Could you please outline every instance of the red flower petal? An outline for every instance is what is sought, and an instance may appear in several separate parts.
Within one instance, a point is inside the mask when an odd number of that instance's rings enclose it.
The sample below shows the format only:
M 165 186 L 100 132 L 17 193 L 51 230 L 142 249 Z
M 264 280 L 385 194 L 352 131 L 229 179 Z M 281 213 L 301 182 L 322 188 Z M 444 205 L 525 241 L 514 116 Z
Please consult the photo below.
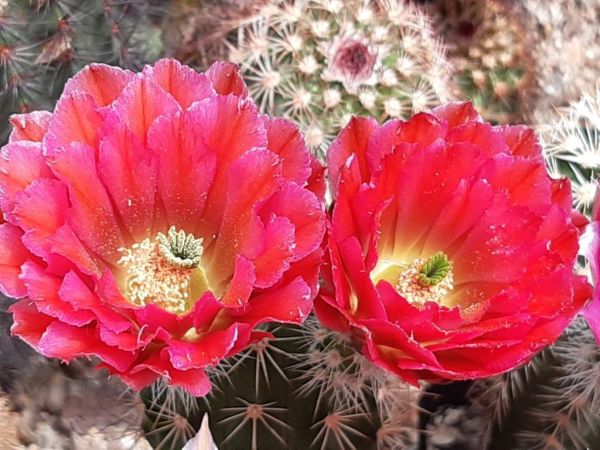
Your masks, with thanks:
M 323 199 L 325 195 L 326 190 L 325 167 L 315 158 L 311 158 L 311 167 L 312 173 L 307 182 L 306 188 L 310 191 L 314 193 L 319 199 Z
M 189 314 L 193 322 L 194 328 L 202 332 L 209 330 L 219 316 L 219 314 L 224 308 L 221 302 L 219 302 L 211 292 L 207 292 L 196 302 Z
M 287 285 L 277 290 L 270 290 L 255 296 L 247 308 L 235 314 L 235 319 L 240 322 L 247 323 L 253 327 L 259 324 L 271 321 L 289 323 L 302 323 L 312 309 L 312 298 L 311 289 L 305 281 L 298 277 Z
M 256 246 L 261 244 L 254 242 L 256 229 L 250 226 L 254 215 L 253 208 L 256 203 L 267 198 L 280 188 L 281 169 L 278 157 L 269 151 L 260 149 L 255 149 L 246 153 L 229 166 L 226 199 L 223 205 L 222 219 L 214 247 L 211 264 L 211 271 L 222 275 L 216 281 L 220 283 L 232 272 L 232 268 L 237 253 L 251 257 L 256 254 Z M 241 184 L 238 181 L 251 178 L 255 181 L 249 186 Z M 211 213 L 207 212 L 207 216 Z
M 98 176 L 103 183 L 114 204 L 127 231 L 137 240 L 141 240 L 148 230 L 153 228 L 158 166 L 157 160 L 148 151 L 142 140 L 122 124 L 117 124 L 105 134 L 100 145 L 98 164 Z
M 215 154 L 218 167 L 214 180 L 208 192 L 207 205 L 204 214 L 206 225 L 200 230 L 202 234 L 208 237 L 217 232 L 223 211 L 228 188 L 229 166 L 249 150 L 256 147 L 267 147 L 267 138 L 264 123 L 254 103 L 247 99 L 243 99 L 233 96 L 210 98 L 199 103 L 192 108 L 194 112 L 194 122 L 203 124 L 201 130 L 202 140 L 206 145 L 209 151 Z M 238 177 L 236 183 L 243 179 Z
M 473 106 L 471 102 L 452 102 L 445 105 L 439 106 L 432 111 L 432 114 L 447 121 L 450 129 L 469 122 L 480 121 L 481 118 Z
M 235 262 L 235 267 L 231 281 L 221 301 L 225 306 L 232 307 L 238 307 L 242 306 L 248 302 L 251 293 L 256 279 L 255 269 L 252 263 L 242 256 L 238 255 Z
M 169 371 L 169 376 L 166 378 L 175 386 L 181 387 L 194 396 L 206 396 L 211 390 L 212 386 L 209 377 L 203 369 L 191 369 L 183 371 L 175 370 L 174 369 Z
M 269 198 L 260 208 L 263 221 L 265 221 L 264 215 L 273 214 L 280 217 L 284 217 L 290 220 L 294 228 L 294 259 L 300 259 L 312 252 L 320 245 L 320 241 L 325 229 L 325 222 L 322 212 L 322 206 L 317 197 L 309 191 L 294 183 L 285 183 L 282 187 Z
M 287 120 L 280 118 L 268 118 L 266 123 L 267 139 L 267 148 L 279 156 L 282 167 L 282 173 L 285 178 L 292 180 L 301 185 L 306 182 L 311 173 L 311 168 L 312 160 L 306 148 L 303 138 L 297 125 Z
M 116 99 L 106 120 L 108 124 L 104 126 L 108 127 L 112 124 L 120 123 L 126 125 L 141 141 L 145 143 L 148 130 L 154 121 L 159 117 L 163 115 L 172 115 L 181 109 L 179 105 L 174 98 L 157 85 L 148 79 L 138 76 L 131 81 L 125 88 L 120 96 Z
M 65 361 L 71 361 L 74 357 L 85 356 L 96 356 L 120 371 L 126 370 L 130 367 L 134 360 L 134 353 L 122 351 L 115 348 L 102 344 L 97 338 L 95 330 L 90 327 L 74 327 L 58 321 L 55 321 L 49 325 L 43 334 L 37 346 L 40 352 L 48 357 L 52 357 L 61 359 Z
M 99 297 L 95 295 L 76 273 L 71 271 L 66 274 L 63 279 L 58 292 L 59 297 L 66 303 L 70 304 L 75 310 L 82 311 L 90 311 L 104 327 L 116 333 L 120 333 L 132 328 L 131 317 L 123 312 L 119 312 L 105 305 Z
M 63 256 L 73 263 L 77 269 L 88 275 L 93 275 L 97 278 L 101 276 L 105 266 L 99 258 L 92 256 L 88 250 L 69 225 L 64 225 L 57 229 L 53 235 L 48 238 L 49 252 Z
M 282 275 L 289 267 L 289 263 L 292 258 L 295 245 L 295 227 L 289 219 L 282 217 L 278 217 L 273 214 L 266 222 L 259 238 L 262 244 L 258 253 L 253 259 L 256 276 L 255 285 L 261 288 L 267 288 L 271 286 L 280 279 Z
M 52 115 L 49 111 L 35 111 L 27 114 L 14 114 L 10 117 L 9 121 L 13 128 L 9 140 L 10 142 L 21 141 L 25 141 L 42 142 L 44 136 L 47 131 Z
M 335 194 L 337 187 L 341 169 L 347 162 L 348 158 L 353 154 L 357 159 L 361 175 L 361 179 L 366 180 L 370 172 L 366 157 L 367 145 L 370 137 L 378 127 L 375 119 L 357 117 L 353 117 L 345 128 L 340 133 L 338 137 L 333 143 L 328 151 L 327 162 L 331 190 Z
M 34 181 L 24 190 L 15 196 L 15 207 L 12 214 L 15 222 L 24 230 L 26 234 L 23 240 L 31 251 L 40 256 L 47 255 L 50 251 L 50 243 L 47 239 L 55 234 L 65 221 L 65 215 L 69 203 L 65 186 L 56 179 L 39 179 Z
M 204 211 L 207 198 L 206 192 L 209 191 L 215 177 L 216 165 L 216 155 L 203 143 L 202 130 L 196 125 L 199 121 L 200 112 L 194 110 L 172 115 L 166 115 L 156 121 L 150 129 L 148 136 L 148 142 L 158 162 L 158 192 L 166 213 L 166 223 L 187 230 L 194 232 Z
M 43 158 L 41 144 L 27 141 L 16 141 L 3 147 L 0 154 L 0 207 L 5 214 L 10 214 L 14 206 L 14 198 L 16 194 L 24 189 L 33 181 L 40 178 L 48 178 L 52 177 L 52 173 L 46 165 Z
M 21 265 L 29 259 L 30 255 L 26 248 L 22 245 L 21 240 L 23 233 L 20 229 L 8 223 L 2 223 L 0 226 L 0 247 L 2 250 L 0 253 L 0 292 L 9 297 L 16 298 L 20 298 L 27 295 L 26 288 L 22 281 L 18 278 L 21 271 Z
M 124 247 L 124 240 L 109 197 L 104 186 L 100 180 L 97 172 L 94 149 L 83 144 L 75 143 L 48 154 L 49 161 L 54 172 L 62 182 L 67 184 L 72 207 L 69 211 L 68 221 L 82 241 L 86 245 L 106 261 L 110 261 L 117 257 L 119 248 Z
M 126 372 L 119 372 L 109 365 L 100 363 L 97 368 L 108 369 L 111 374 L 118 375 L 120 379 L 132 389 L 139 391 L 149 386 L 162 377 L 161 374 L 147 368 L 139 368 L 133 372 L 133 370 Z
M 516 126 L 503 126 L 499 127 L 499 131 L 503 136 L 512 154 L 518 156 L 533 158 L 537 160 L 542 159 L 542 149 L 533 130 L 522 125 L 518 125 Z
M 173 367 L 178 370 L 187 370 L 195 368 L 204 368 L 208 366 L 215 366 L 221 360 L 227 356 L 229 352 L 233 347 L 238 337 L 238 329 L 241 324 L 233 324 L 224 330 L 211 333 L 200 337 L 197 341 L 191 342 L 173 341 L 169 342 L 167 349 Z
M 102 118 L 98 112 L 94 98 L 87 94 L 76 91 L 66 96 L 63 96 L 58 102 L 48 129 L 43 141 L 44 145 L 47 149 L 56 150 L 66 145 L 74 143 L 85 144 L 95 149 L 97 147 Z
M 21 278 L 27 289 L 27 294 L 30 300 L 34 302 L 39 311 L 49 316 L 54 317 L 70 325 L 79 326 L 87 325 L 94 320 L 94 316 L 90 311 L 74 309 L 72 305 L 64 301 L 59 297 L 59 288 L 61 284 L 61 279 L 46 272 L 40 267 L 31 262 L 23 264 Z
M 11 333 L 18 336 L 30 345 L 37 346 L 43 334 L 49 325 L 56 320 L 39 312 L 33 304 L 27 298 L 16 302 L 10 306 L 10 311 L 13 315 L 13 324 L 11 327 Z
M 326 327 L 345 333 L 361 345 L 363 354 L 377 364 L 416 386 L 420 380 L 467 379 L 499 374 L 525 362 L 556 339 L 591 295 L 589 284 L 572 273 L 578 250 L 579 219 L 573 216 L 568 182 L 550 180 L 533 133 L 525 127 L 495 128 L 481 121 L 471 104 L 452 104 L 434 110 L 432 115 L 420 113 L 407 122 L 391 121 L 381 127 L 357 127 L 355 123 L 344 130 L 329 152 L 336 186 L 327 246 L 330 262 L 323 268 L 324 284 L 315 303 L 315 312 Z M 452 276 L 437 294 L 434 289 L 426 292 L 403 279 L 439 250 L 448 257 Z M 379 282 L 374 288 L 372 276 Z
M 124 88 L 135 77 L 132 72 L 115 67 L 102 64 L 90 64 L 83 69 L 67 82 L 64 89 L 63 96 L 66 96 L 72 93 L 83 93 L 88 95 L 93 99 L 96 106 L 101 107 L 109 105 L 120 96 Z
M 195 71 L 189 67 L 181 64 L 176 60 L 172 59 L 161 59 L 152 66 L 147 66 L 144 70 L 144 75 L 174 97 L 184 110 L 186 109 L 193 103 L 215 94 L 207 75 Z
M 534 240 L 539 228 L 541 220 L 524 208 L 508 206 L 505 198 L 501 195 L 496 195 L 492 201 L 490 207 L 468 234 L 460 245 L 449 255 L 456 265 L 456 276 L 464 283 L 476 281 L 505 282 L 512 282 L 518 280 L 527 261 L 528 250 Z
M 239 72 L 239 67 L 233 63 L 225 62 L 214 62 L 208 70 L 206 74 L 210 81 L 215 91 L 219 94 L 223 96 L 231 94 L 241 97 L 247 96 L 247 89 L 243 80 Z

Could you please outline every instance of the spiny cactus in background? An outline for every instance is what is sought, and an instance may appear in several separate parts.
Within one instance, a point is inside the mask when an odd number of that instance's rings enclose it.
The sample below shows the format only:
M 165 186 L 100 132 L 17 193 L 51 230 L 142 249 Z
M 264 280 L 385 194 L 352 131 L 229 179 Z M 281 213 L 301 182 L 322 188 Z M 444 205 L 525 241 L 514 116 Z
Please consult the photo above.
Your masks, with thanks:
M 195 434 L 205 413 L 209 413 L 211 421 L 210 429 L 220 450 L 244 448 L 256 449 L 271 448 L 310 449 L 416 449 L 418 438 L 419 408 L 420 391 L 405 385 L 398 379 L 377 368 L 355 351 L 346 338 L 322 328 L 312 316 L 303 328 L 279 327 L 271 331 L 276 338 L 265 337 L 214 374 L 215 389 L 208 399 L 198 399 L 183 395 L 181 391 L 161 385 L 148 390 L 143 394 L 147 407 L 146 436 L 157 449 L 178 448 Z
M 277 0 L 264 7 L 252 18 L 246 18 L 229 36 L 233 41 L 229 55 L 232 61 L 240 63 L 251 94 L 264 112 L 291 118 L 300 124 L 308 144 L 315 151 L 322 150 L 347 122 L 352 115 L 369 115 L 381 120 L 398 117 L 404 118 L 440 103 L 449 97 L 448 89 L 450 72 L 442 44 L 434 35 L 426 16 L 401 0 L 381 0 L 377 1 L 355 0 L 348 1 L 332 0 Z
M 600 26 L 600 0 L 522 0 L 515 3 L 514 13 L 519 15 L 527 33 L 534 40 L 528 50 L 537 68 L 534 82 L 526 94 L 527 120 L 532 123 L 548 123 L 554 120 L 553 111 L 555 107 L 565 107 L 571 102 L 576 101 L 582 92 L 589 92 L 596 88 L 600 71 Z
M 584 321 L 579 318 L 555 344 L 537 356 L 526 366 L 500 376 L 474 382 L 469 395 L 472 401 L 483 413 L 487 419 L 485 448 L 489 450 L 519 449 L 542 450 L 564 450 L 597 449 L 600 439 L 600 349 Z
M 441 34 L 448 43 L 448 54 L 458 73 L 459 83 L 455 96 L 462 98 L 471 98 L 478 110 L 486 120 L 498 123 L 513 123 L 521 119 L 523 103 L 522 91 L 533 81 L 534 62 L 527 56 L 530 49 L 522 25 L 510 6 L 498 0 L 441 0 L 426 3 L 426 10 L 433 16 Z
M 10 131 L 8 120 L 9 114 L 41 109 L 52 109 L 68 78 L 88 63 L 101 62 L 113 64 L 128 68 L 136 68 L 161 56 L 163 49 L 159 24 L 161 9 L 153 5 L 150 0 L 13 0 L 0 7 L 0 143 L 5 142 Z
M 550 171 L 555 176 L 568 176 L 572 182 L 572 186 L 574 206 L 585 214 L 590 215 L 596 193 L 598 178 L 598 173 L 600 169 L 600 89 L 597 89 L 595 95 L 585 95 L 578 101 L 573 103 L 567 108 L 559 109 L 557 118 L 553 123 L 540 126 L 544 150 Z
M 241 23 L 248 17 L 254 17 L 260 9 L 269 0 L 209 0 L 200 2 L 195 0 L 171 0 L 168 12 L 168 19 L 165 24 L 164 31 L 167 53 L 184 63 L 205 71 L 213 61 L 228 59 L 229 50 L 226 38 L 230 31 Z

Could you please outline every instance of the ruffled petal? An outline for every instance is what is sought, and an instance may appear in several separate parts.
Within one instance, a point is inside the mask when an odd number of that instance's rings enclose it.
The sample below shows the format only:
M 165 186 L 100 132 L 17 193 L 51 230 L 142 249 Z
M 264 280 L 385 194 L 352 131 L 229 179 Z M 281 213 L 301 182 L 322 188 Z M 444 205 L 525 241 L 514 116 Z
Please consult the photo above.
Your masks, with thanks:
M 201 127 L 198 127 L 200 113 L 195 110 L 163 116 L 154 123 L 148 134 L 148 143 L 158 163 L 158 178 L 157 185 L 158 193 L 166 215 L 164 221 L 169 225 L 192 232 L 196 230 L 203 214 L 207 199 L 207 195 L 213 183 L 217 167 L 217 156 L 203 143 Z
M 45 150 L 56 150 L 69 144 L 76 143 L 96 149 L 98 144 L 99 135 L 102 122 L 102 118 L 97 110 L 97 106 L 93 97 L 85 93 L 76 91 L 68 95 L 61 97 L 57 104 L 47 132 L 43 140 Z
M 59 179 L 68 186 L 69 195 L 72 206 L 69 211 L 68 221 L 82 242 L 106 261 L 113 261 L 119 255 L 118 249 L 124 247 L 124 239 L 109 197 L 98 175 L 93 147 L 75 143 L 48 154 L 48 159 L 52 169 Z
M 267 139 L 267 148 L 271 151 L 279 156 L 282 169 L 282 175 L 287 179 L 295 182 L 301 185 L 305 183 L 311 174 L 311 165 L 312 161 L 309 153 L 305 145 L 304 140 L 297 125 L 287 120 L 280 118 L 268 118 L 266 123 Z
M 24 190 L 15 196 L 15 207 L 12 214 L 14 220 L 25 232 L 24 241 L 30 250 L 37 255 L 43 257 L 49 253 L 51 244 L 49 240 L 65 222 L 67 210 L 69 206 L 66 187 L 57 180 L 48 178 L 35 180 Z
M 294 183 L 286 183 L 261 206 L 259 214 L 265 219 L 269 214 L 287 218 L 294 226 L 294 259 L 296 260 L 304 257 L 315 250 L 320 245 L 325 229 L 325 219 L 322 213 L 322 206 L 316 195 Z
M 174 368 L 178 370 L 186 370 L 194 368 L 204 368 L 208 366 L 216 366 L 222 359 L 226 357 L 238 338 L 238 328 L 241 324 L 233 324 L 224 330 L 216 331 L 199 338 L 193 342 L 175 341 L 170 342 L 167 351 Z
M 311 289 L 302 278 L 298 277 L 285 286 L 276 290 L 269 290 L 253 297 L 247 308 L 246 308 L 235 314 L 235 319 L 239 322 L 247 323 L 253 327 L 261 323 L 273 321 L 287 323 L 302 323 L 308 316 L 312 308 L 312 296 Z
M 204 222 L 199 231 L 208 238 L 214 234 L 218 229 L 225 205 L 228 186 L 229 166 L 249 150 L 255 148 L 264 148 L 267 144 L 267 136 L 265 126 L 255 104 L 250 99 L 243 99 L 233 96 L 220 96 L 197 103 L 192 109 L 195 123 L 202 123 L 201 132 L 201 138 L 208 150 L 215 155 L 217 167 L 214 180 L 208 192 L 206 209 L 203 215 Z M 238 185 L 242 178 L 237 178 Z
M 33 303 L 29 299 L 24 299 L 18 301 L 11 305 L 9 310 L 13 315 L 13 324 L 11 327 L 11 334 L 18 336 L 32 347 L 37 347 L 42 336 L 48 327 L 55 319 L 39 312 Z
M 31 256 L 21 241 L 23 233 L 19 228 L 8 223 L 1 223 L 0 226 L 0 256 L 0 292 L 5 295 L 12 298 L 20 298 L 27 295 L 26 287 L 19 277 L 21 271 L 21 267 Z
M 252 222 L 254 205 L 270 196 L 279 189 L 280 184 L 281 170 L 278 157 L 270 151 L 259 149 L 255 149 L 246 153 L 236 161 L 229 165 L 226 198 L 223 205 L 222 221 L 221 221 L 209 264 L 211 273 L 218 274 L 217 283 L 222 283 L 227 276 L 232 273 L 232 267 L 237 253 L 251 257 L 255 255 L 256 237 L 252 228 L 247 226 Z M 249 185 L 241 184 L 238 180 L 252 179 L 253 183 Z
M 266 222 L 259 238 L 261 248 L 256 256 L 253 260 L 256 276 L 255 285 L 260 288 L 267 288 L 271 286 L 280 279 L 284 271 L 288 269 L 294 252 L 295 242 L 295 227 L 289 219 L 272 215 Z
M 6 215 L 10 215 L 14 207 L 14 199 L 16 194 L 23 190 L 35 180 L 42 178 L 51 178 L 52 174 L 46 164 L 42 155 L 42 149 L 40 143 L 25 141 L 16 141 L 4 146 L 0 152 L 0 207 Z
M 106 188 L 120 217 L 125 228 L 134 239 L 139 241 L 146 237 L 148 230 L 153 230 L 157 182 L 158 162 L 148 150 L 141 139 L 124 125 L 117 122 L 105 135 L 100 145 L 98 164 L 98 176 Z
M 70 304 L 62 300 L 59 295 L 59 289 L 61 285 L 61 279 L 46 272 L 39 266 L 32 262 L 23 263 L 21 278 L 27 289 L 27 294 L 30 300 L 35 303 L 36 307 L 40 312 L 57 319 L 62 322 L 75 326 L 81 326 L 86 325 L 94 320 L 94 316 L 90 311 L 82 310 L 77 310 Z
M 116 67 L 103 64 L 94 63 L 87 66 L 67 82 L 64 89 L 63 96 L 67 96 L 72 93 L 88 94 L 93 100 L 97 107 L 103 107 L 109 105 L 120 96 L 124 88 L 134 77 L 133 72 Z
M 353 117 L 345 128 L 341 131 L 339 135 L 330 147 L 327 156 L 327 163 L 329 174 L 330 188 L 334 196 L 336 192 L 341 169 L 346 164 L 349 157 L 352 156 L 357 159 L 360 170 L 361 180 L 369 180 L 370 172 L 366 157 L 367 145 L 371 136 L 378 128 L 377 122 L 371 118 Z
M 211 83 L 213 88 L 219 95 L 226 96 L 232 94 L 236 96 L 243 97 L 247 97 L 247 88 L 239 72 L 239 67 L 233 63 L 227 62 L 217 62 L 219 61 L 213 63 L 206 73 L 207 76 Z
M 505 141 L 513 155 L 531 158 L 539 161 L 542 157 L 542 148 L 533 130 L 523 125 L 513 125 L 511 126 L 502 126 L 498 127 L 499 132 L 503 135 Z
M 146 66 L 144 70 L 144 75 L 174 97 L 183 109 L 187 109 L 193 103 L 209 97 L 215 94 L 210 81 L 206 75 L 197 72 L 187 66 L 180 64 L 176 59 L 161 59 L 152 66 Z
M 121 333 L 132 328 L 132 314 L 126 314 L 126 311 L 119 311 L 110 307 L 103 303 L 97 295 L 93 293 L 80 277 L 75 272 L 71 271 L 64 276 L 58 292 L 58 294 L 61 300 L 71 305 L 75 311 L 89 311 L 97 318 L 97 322 L 102 324 L 102 326 L 116 333 Z
M 433 109 L 432 114 L 439 118 L 446 120 L 450 129 L 451 129 L 469 122 L 476 122 L 481 121 L 481 118 L 471 102 L 451 102 Z
M 42 142 L 44 136 L 48 129 L 53 114 L 48 111 L 35 111 L 27 114 L 14 114 L 10 117 L 9 121 L 13 128 L 9 138 L 9 142 L 22 141 Z
M 55 321 L 49 325 L 43 334 L 37 346 L 40 352 L 44 355 L 48 357 L 58 358 L 64 361 L 71 361 L 74 357 L 89 356 L 96 356 L 120 371 L 124 371 L 128 369 L 135 359 L 135 355 L 104 344 L 98 340 L 96 332 L 92 327 L 74 327 L 58 321 Z
M 256 275 L 254 267 L 252 263 L 239 254 L 236 259 L 232 279 L 221 301 L 226 307 L 239 307 L 245 305 L 248 301 L 256 279 Z
M 106 120 L 109 123 L 119 123 L 124 124 L 144 143 L 146 143 L 146 135 L 154 120 L 163 115 L 172 115 L 181 109 L 176 100 L 155 83 L 144 77 L 137 76 L 126 86 L 122 93 L 112 105 Z

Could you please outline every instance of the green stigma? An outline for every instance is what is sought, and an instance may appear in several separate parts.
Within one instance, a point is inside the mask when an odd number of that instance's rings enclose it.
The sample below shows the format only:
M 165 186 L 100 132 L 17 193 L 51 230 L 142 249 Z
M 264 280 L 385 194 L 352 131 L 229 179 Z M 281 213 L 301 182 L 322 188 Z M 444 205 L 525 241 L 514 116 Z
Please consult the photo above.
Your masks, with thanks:
M 178 231 L 173 225 L 168 231 L 167 235 L 160 233 L 157 235 L 158 249 L 167 262 L 175 266 L 185 269 L 195 268 L 199 266 L 203 251 L 202 238 L 198 239 L 192 234 L 187 234 L 182 230 Z
M 439 283 L 452 271 L 452 264 L 444 252 L 437 252 L 429 257 L 422 266 L 419 272 L 418 279 L 419 284 L 424 287 L 437 285 Z

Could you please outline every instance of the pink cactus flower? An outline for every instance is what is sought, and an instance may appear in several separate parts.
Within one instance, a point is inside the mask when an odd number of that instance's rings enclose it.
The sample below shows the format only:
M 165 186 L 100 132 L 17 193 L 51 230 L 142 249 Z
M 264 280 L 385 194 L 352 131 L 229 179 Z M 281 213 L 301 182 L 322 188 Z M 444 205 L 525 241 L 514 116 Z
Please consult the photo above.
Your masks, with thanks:
M 324 271 L 325 282 L 315 303 L 315 312 L 324 325 L 348 335 L 369 360 L 415 385 L 421 380 L 459 380 L 487 377 L 505 372 L 531 359 L 537 351 L 554 342 L 592 295 L 586 279 L 573 273 L 583 217 L 571 208 L 570 181 L 550 179 L 534 132 L 523 126 L 492 126 L 481 119 L 470 103 L 454 103 L 417 115 L 407 121 L 393 120 L 381 126 L 368 118 L 353 118 L 329 149 L 328 165 L 334 202 L 326 251 L 330 262 Z
M 295 124 L 260 114 L 234 64 L 216 63 L 205 73 L 198 73 L 172 59 L 164 59 L 137 74 L 105 65 L 91 64 L 69 81 L 54 111 L 13 116 L 11 141 L 0 151 L 0 208 L 4 219 L 0 227 L 0 290 L 18 301 L 10 307 L 14 317 L 13 333 L 47 356 L 69 361 L 76 357 L 98 357 L 102 366 L 137 390 L 162 377 L 196 395 L 205 395 L 211 387 L 206 370 L 266 335 L 255 328 L 266 321 L 301 323 L 310 311 L 316 293 L 324 228 L 322 168 L 310 156 Z

